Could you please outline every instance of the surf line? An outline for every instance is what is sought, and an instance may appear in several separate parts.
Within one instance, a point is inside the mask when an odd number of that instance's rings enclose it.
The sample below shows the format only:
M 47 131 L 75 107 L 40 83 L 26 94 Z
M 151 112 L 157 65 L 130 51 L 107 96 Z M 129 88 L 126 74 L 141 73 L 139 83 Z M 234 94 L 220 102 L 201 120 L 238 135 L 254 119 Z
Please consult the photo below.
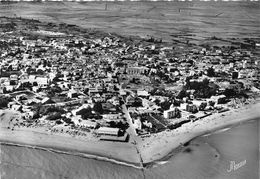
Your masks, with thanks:
M 69 152 L 55 149 L 51 148 L 47 148 L 43 147 L 35 146 L 20 144 L 13 143 L 7 142 L 1 142 L 0 140 L 0 145 L 14 146 L 21 147 L 29 148 L 34 149 L 46 151 L 55 153 L 62 154 L 78 156 L 82 157 L 96 160 L 109 162 L 114 163 L 120 165 L 122 165 L 135 168 L 138 169 L 144 169 L 144 167 L 140 166 L 140 167 L 136 165 L 129 163 L 125 162 L 110 158 L 100 156 L 96 155 L 89 154 L 77 152 Z

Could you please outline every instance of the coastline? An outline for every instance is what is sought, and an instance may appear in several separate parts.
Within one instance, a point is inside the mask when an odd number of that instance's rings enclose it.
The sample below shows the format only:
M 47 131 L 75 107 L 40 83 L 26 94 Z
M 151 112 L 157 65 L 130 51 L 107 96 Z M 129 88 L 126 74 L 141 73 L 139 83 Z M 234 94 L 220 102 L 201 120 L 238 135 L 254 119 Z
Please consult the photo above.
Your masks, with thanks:
M 85 153 L 81 153 L 73 151 L 68 150 L 64 148 L 65 149 L 57 148 L 49 148 L 36 146 L 32 146 L 20 144 L 15 143 L 3 142 L 0 141 L 0 146 L 3 145 L 10 146 L 23 147 L 40 150 L 47 151 L 60 154 L 72 155 L 81 157 L 85 158 L 98 160 L 107 162 L 111 162 L 116 164 L 123 165 L 139 169 L 143 168 L 141 167 L 140 167 L 135 163 L 126 162 L 118 159 L 116 159 L 105 157 L 105 155 L 101 156 L 95 155 L 96 154 Z
M 139 167 L 140 162 L 138 156 L 134 147 L 129 144 L 124 144 L 112 142 L 100 141 L 97 142 L 93 141 L 82 140 L 71 137 L 56 135 L 31 131 L 17 130 L 12 131 L 1 127 L 0 138 L 0 145 L 13 145 L 45 150 L 60 153 L 64 153 L 72 155 L 76 155 L 95 159 L 108 161 L 116 163 L 120 163 L 126 165 L 130 165 L 134 167 Z
M 27 130 L 19 130 L 15 129 L 14 131 L 3 127 L 1 127 L 0 138 L 0 145 L 13 145 L 27 147 L 65 154 L 74 155 L 106 161 L 129 166 L 141 169 L 144 167 L 152 165 L 155 161 L 161 161 L 168 158 L 173 155 L 176 151 L 182 147 L 182 145 L 199 136 L 211 133 L 227 127 L 234 126 L 246 121 L 260 119 L 260 112 L 257 110 L 260 109 L 260 103 L 247 105 L 238 109 L 234 109 L 225 113 L 215 114 L 204 119 L 199 120 L 191 124 L 189 123 L 184 125 L 179 129 L 170 131 L 166 131 L 156 134 L 149 138 L 138 141 L 137 146 L 130 143 L 121 143 L 101 141 L 91 141 L 83 140 L 72 137 L 63 136 L 59 135 L 44 133 Z M 136 147 L 140 150 L 140 155 L 136 152 Z M 142 161 L 139 159 L 141 154 Z
M 139 150 L 141 151 L 141 155 L 143 160 L 144 166 L 150 165 L 155 162 L 164 160 L 167 156 L 172 155 L 176 149 L 186 143 L 200 136 L 215 132 L 225 128 L 239 125 L 239 123 L 243 123 L 252 120 L 260 120 L 260 102 L 255 104 L 250 104 L 242 107 L 238 109 L 234 109 L 225 113 L 215 114 L 213 115 L 195 122 L 194 122 L 193 126 L 189 123 L 184 125 L 178 132 L 180 133 L 176 134 L 176 131 L 168 131 L 170 132 L 165 131 L 153 138 L 142 141 L 139 145 Z M 147 147 L 147 143 L 149 143 L 149 147 Z

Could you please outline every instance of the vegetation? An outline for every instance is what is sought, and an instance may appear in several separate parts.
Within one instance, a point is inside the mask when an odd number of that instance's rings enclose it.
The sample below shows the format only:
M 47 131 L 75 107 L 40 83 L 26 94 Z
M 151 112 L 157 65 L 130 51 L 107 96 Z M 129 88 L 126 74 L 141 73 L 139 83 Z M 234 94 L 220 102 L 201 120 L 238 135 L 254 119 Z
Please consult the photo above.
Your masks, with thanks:
M 58 86 L 53 86 L 55 87 L 50 87 L 52 88 L 48 89 L 47 93 L 49 97 L 51 97 L 55 96 L 55 94 L 63 92 L 62 91 L 62 89 Z
M 204 79 L 202 82 L 194 81 L 191 82 L 190 79 L 187 79 L 186 82 L 186 84 L 183 89 L 190 90 L 195 90 L 194 95 L 195 98 L 209 98 L 214 95 L 216 95 L 216 94 L 218 87 L 216 84 L 212 83 L 210 83 L 208 79 Z
M 126 130 L 129 126 L 130 125 L 126 122 L 119 121 L 119 122 L 112 121 L 108 123 L 111 125 L 109 126 L 115 128 L 119 128 L 123 130 Z
M 164 110 L 168 110 L 170 108 L 171 104 L 171 102 L 167 100 L 161 103 L 160 104 L 161 108 Z
M 36 104 L 38 105 L 34 106 L 35 116 L 34 118 L 39 118 L 41 116 L 52 114 L 53 116 L 53 113 L 57 113 L 64 114 L 66 111 L 63 109 L 59 107 L 53 106 L 44 106 L 40 104 Z
M 0 99 L 0 109 L 7 107 L 8 103 L 12 100 L 10 98 L 3 96 L 1 96 Z
M 51 112 L 53 113 L 49 113 L 49 114 L 46 118 L 46 120 L 57 120 L 61 118 L 61 113 L 59 112 Z
M 207 76 L 212 77 L 216 76 L 215 75 L 215 71 L 213 67 L 210 67 L 207 71 Z
M 102 103 L 98 102 L 97 101 L 94 105 L 93 110 L 98 113 L 101 114 L 103 114 L 104 110 L 103 111 Z

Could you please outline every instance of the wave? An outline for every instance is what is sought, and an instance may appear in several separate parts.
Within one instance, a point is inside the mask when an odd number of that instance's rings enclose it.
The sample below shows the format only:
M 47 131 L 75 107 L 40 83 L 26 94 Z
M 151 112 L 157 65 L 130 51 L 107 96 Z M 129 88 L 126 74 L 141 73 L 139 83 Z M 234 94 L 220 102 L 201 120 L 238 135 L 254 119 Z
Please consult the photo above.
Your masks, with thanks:
M 207 133 L 209 134 L 202 135 L 202 137 L 206 137 L 212 135 L 212 133 Z
M 218 134 L 229 130 L 233 128 L 232 127 L 228 127 L 223 129 L 222 129 L 211 132 L 206 134 L 202 135 L 202 137 L 206 137 L 210 136 L 214 134 Z M 198 137 L 200 137 L 199 135 Z
M 168 163 L 170 161 L 162 161 L 158 162 L 158 164 L 162 165 Z
M 20 147 L 24 147 L 33 149 L 42 150 L 55 153 L 62 154 L 78 156 L 86 158 L 98 160 L 102 161 L 111 162 L 116 164 L 130 167 L 138 169 L 143 169 L 143 167 L 133 164 L 121 161 L 114 159 L 101 156 L 89 154 L 84 153 L 74 152 L 63 151 L 51 148 L 47 148 L 36 146 L 26 145 L 13 143 L 7 142 L 0 142 L 0 145 L 6 145 Z
M 160 165 L 163 165 L 169 162 L 170 161 L 159 161 L 155 163 L 154 163 L 153 167 L 156 167 Z

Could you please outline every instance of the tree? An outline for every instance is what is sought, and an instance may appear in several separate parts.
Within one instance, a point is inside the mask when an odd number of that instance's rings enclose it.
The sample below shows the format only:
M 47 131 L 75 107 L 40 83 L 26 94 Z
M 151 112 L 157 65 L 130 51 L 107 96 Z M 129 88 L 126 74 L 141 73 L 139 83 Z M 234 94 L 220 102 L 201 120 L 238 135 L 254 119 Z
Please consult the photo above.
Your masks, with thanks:
M 52 112 L 54 113 L 50 113 L 46 118 L 46 120 L 56 120 L 61 118 L 61 113 L 59 112 Z
M 58 82 L 62 80 L 59 79 L 59 76 L 55 76 L 57 77 L 54 77 L 52 81 L 54 82 Z
M 215 71 L 213 67 L 210 67 L 207 71 L 207 75 L 210 77 L 214 77 L 215 75 Z
M 87 107 L 89 108 L 84 108 L 77 112 L 76 111 L 76 115 L 81 115 L 83 119 L 84 118 L 85 119 L 92 115 L 92 111 L 91 107 Z
M 7 90 L 5 86 L 3 89 L 3 94 L 6 94 L 7 92 Z
M 0 109 L 7 107 L 8 103 L 10 102 L 10 98 L 9 98 L 2 96 L 0 98 Z
M 35 109 L 35 111 L 39 113 L 39 115 L 47 115 L 51 113 L 56 113 L 54 112 L 64 114 L 65 112 L 65 110 L 59 107 L 53 106 L 47 106 L 37 105 Z
M 204 80 L 203 78 L 202 84 L 202 88 L 204 88 L 208 86 L 209 84 L 209 79 L 205 78 Z
M 232 75 L 232 79 L 237 79 L 238 77 L 238 72 L 233 72 Z
M 12 71 L 12 65 L 9 65 L 7 69 L 8 71 Z
M 88 95 L 89 89 L 90 88 L 85 88 L 83 93 L 87 95 Z
M 110 127 L 115 128 L 119 128 L 123 130 L 126 130 L 129 126 L 130 125 L 126 122 L 118 121 L 120 122 L 111 121 L 109 122 L 110 126 Z
M 225 88 L 224 95 L 228 98 L 235 97 L 237 94 L 235 90 L 233 89 L 231 89 L 227 88 L 226 90 Z
M 171 104 L 168 100 L 165 101 L 160 104 L 160 105 L 163 110 L 168 110 L 170 108 Z
M 62 120 L 67 123 L 69 124 L 73 124 L 72 120 L 69 118 L 63 117 Z
M 214 107 L 215 103 L 214 101 L 209 101 L 209 105 L 213 107 Z
M 36 72 L 37 74 L 42 75 L 44 74 L 44 71 L 40 69 L 39 68 Z
M 48 96 L 53 97 L 51 96 L 55 96 L 56 93 L 61 93 L 62 91 L 62 89 L 58 86 L 53 86 L 55 87 L 51 87 L 48 91 L 47 94 L 48 92 Z
M 33 82 L 33 86 L 38 86 L 38 83 L 37 82 Z
M 160 103 L 160 100 L 159 99 L 155 99 L 154 103 L 157 105 L 161 104 Z
M 187 96 L 187 93 L 185 89 L 183 89 L 178 93 L 177 98 L 181 99 Z
M 173 105 L 176 106 L 180 106 L 181 102 L 182 101 L 174 99 L 173 101 Z
M 32 86 L 30 82 L 26 82 L 22 83 L 21 87 L 22 85 L 22 88 L 31 88 L 31 86 Z
M 118 86 L 114 85 L 113 89 L 114 87 L 114 91 L 118 91 L 120 89 L 116 87 Z
M 96 113 L 97 112 L 101 114 L 103 114 L 104 111 L 103 110 L 102 103 L 98 102 L 96 102 L 93 107 L 93 109 Z
M 206 108 L 207 104 L 208 103 L 204 102 L 200 104 L 199 109 L 200 110 L 204 110 Z

